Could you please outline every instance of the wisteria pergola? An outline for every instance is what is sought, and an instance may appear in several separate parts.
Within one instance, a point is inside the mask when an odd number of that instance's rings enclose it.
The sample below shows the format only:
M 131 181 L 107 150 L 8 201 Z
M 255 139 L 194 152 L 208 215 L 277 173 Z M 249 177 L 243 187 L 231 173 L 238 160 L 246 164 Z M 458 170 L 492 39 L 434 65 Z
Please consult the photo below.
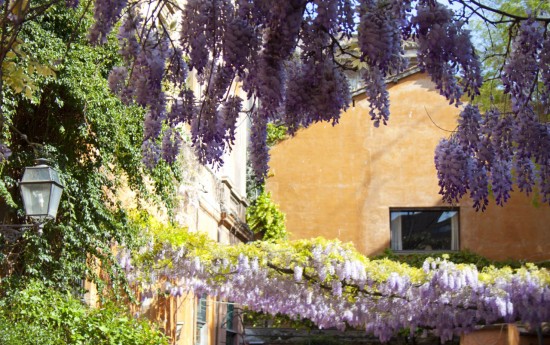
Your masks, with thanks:
M 409 329 L 412 335 L 419 329 L 431 332 L 445 341 L 473 330 L 480 325 L 520 322 L 535 327 L 550 320 L 550 271 L 529 264 L 519 269 L 488 267 L 480 271 L 472 264 L 456 264 L 444 259 L 427 259 L 422 268 L 415 268 L 389 260 L 370 260 L 355 251 L 352 245 L 320 239 L 273 243 L 269 242 L 256 242 L 234 246 L 221 245 L 196 234 L 187 234 L 184 245 L 174 245 L 167 242 L 153 241 L 138 254 L 122 251 L 119 256 L 120 262 L 130 281 L 140 287 L 145 297 L 154 295 L 160 282 L 170 282 L 170 294 L 177 297 L 189 292 L 199 295 L 206 294 L 229 300 L 253 310 L 274 315 L 283 314 L 298 320 L 309 319 L 320 328 L 361 329 L 385 342 L 402 329 Z

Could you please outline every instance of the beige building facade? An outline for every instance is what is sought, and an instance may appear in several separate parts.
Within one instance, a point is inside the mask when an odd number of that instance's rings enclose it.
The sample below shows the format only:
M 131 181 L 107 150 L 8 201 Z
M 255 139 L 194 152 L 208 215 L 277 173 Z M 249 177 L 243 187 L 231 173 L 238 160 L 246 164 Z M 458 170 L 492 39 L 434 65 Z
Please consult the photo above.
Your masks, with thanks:
M 429 232 L 419 232 L 417 237 L 430 236 L 447 231 L 445 249 L 468 250 L 492 259 L 518 259 L 534 262 L 550 259 L 550 206 L 537 205 L 534 198 L 516 192 L 504 207 L 497 206 L 492 199 L 486 212 L 476 212 L 467 198 L 456 205 L 445 205 L 441 200 L 434 162 L 434 150 L 440 139 L 449 136 L 456 126 L 459 109 L 449 104 L 437 91 L 427 75 L 412 71 L 387 83 L 391 104 L 390 110 L 391 116 L 387 126 L 374 127 L 370 119 L 368 102 L 358 91 L 353 104 L 342 116 L 339 124 L 318 123 L 298 132 L 296 136 L 277 144 L 271 151 L 271 176 L 267 182 L 267 188 L 287 218 L 287 227 L 293 240 L 320 236 L 352 243 L 365 255 L 379 254 L 388 247 L 398 251 L 407 249 L 405 231 L 433 222 L 440 222 L 441 226 Z M 409 245 L 415 250 L 428 251 L 438 249 L 438 240 L 423 246 Z
M 175 212 L 175 221 L 193 232 L 199 232 L 207 234 L 209 238 L 223 244 L 234 244 L 251 240 L 253 235 L 246 225 L 246 208 L 248 204 L 246 196 L 246 178 L 247 150 L 250 126 L 248 117 L 243 113 L 237 121 L 237 127 L 234 144 L 224 153 L 223 166 L 216 168 L 209 167 L 199 164 L 190 143 L 189 129 L 184 129 L 188 137 L 180 158 L 183 180 L 178 189 L 178 206 Z M 237 344 L 239 335 L 242 331 L 236 312 L 239 307 L 228 301 L 209 296 L 198 296 L 191 293 L 180 297 L 158 296 L 147 304 L 140 307 L 140 312 L 159 325 L 170 338 L 171 344 L 184 345 L 198 345 Z M 179 14 L 175 5 L 166 4 L 161 13 L 162 20 L 167 23 L 174 22 L 178 26 L 180 22 Z M 188 86 L 193 90 L 198 99 L 201 95 L 204 87 L 198 83 L 195 73 L 191 72 L 187 81 Z M 233 92 L 245 100 L 247 96 L 236 87 Z M 176 0 L 176 4 L 183 4 L 186 0 Z M 250 102 L 245 101 L 245 108 Z M 149 11 L 151 7 L 143 9 Z
M 182 203 L 176 217 L 182 225 L 187 226 L 190 231 L 206 233 L 211 239 L 223 244 L 234 244 L 251 240 L 253 235 L 246 225 L 246 209 L 248 205 L 246 197 L 246 169 L 248 136 L 248 118 L 243 114 L 239 120 L 240 124 L 233 147 L 224 157 L 224 165 L 217 170 L 197 164 L 185 172 L 196 174 L 188 180 L 192 182 L 181 186 L 179 192 Z M 210 296 L 198 296 L 189 294 L 181 297 L 167 299 L 163 304 L 171 310 L 161 322 L 165 322 L 167 333 L 172 339 L 172 344 L 183 345 L 216 345 L 220 344 L 237 345 L 242 329 L 236 311 L 240 308 L 229 301 Z

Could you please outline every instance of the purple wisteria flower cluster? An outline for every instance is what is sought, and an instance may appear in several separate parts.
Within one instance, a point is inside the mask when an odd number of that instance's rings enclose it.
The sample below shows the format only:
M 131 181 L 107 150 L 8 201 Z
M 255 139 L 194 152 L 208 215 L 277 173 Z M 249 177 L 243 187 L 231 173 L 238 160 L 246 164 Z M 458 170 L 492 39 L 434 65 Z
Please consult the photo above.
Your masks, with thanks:
M 470 105 L 466 106 L 460 114 L 458 128 L 451 138 L 442 140 L 436 149 L 435 163 L 439 178 L 440 192 L 447 202 L 456 202 L 469 191 L 476 209 L 485 210 L 489 202 L 488 191 L 492 191 L 496 203 L 502 206 L 509 198 L 515 184 L 520 191 L 528 195 L 536 192 L 543 203 L 550 203 L 550 124 L 540 117 L 541 112 L 536 112 L 533 92 L 540 82 L 542 96 L 538 104 L 542 110 L 543 117 L 550 113 L 550 105 L 547 100 L 550 92 L 548 53 L 543 47 L 550 47 L 550 37 L 544 38 L 543 29 L 539 23 L 531 19 L 522 23 L 518 34 L 512 44 L 512 51 L 504 67 L 502 79 L 505 93 L 510 95 L 512 109 L 506 113 L 493 108 L 482 115 L 477 107 Z
M 1 163 L 5 160 L 6 160 L 10 157 L 12 153 L 8 146 L 5 144 L 1 142 L 0 143 L 0 163 Z
M 149 109 L 144 125 L 144 160 L 150 165 L 165 157 L 172 161 L 174 144 L 172 132 L 163 130 L 163 123 L 173 128 L 184 122 L 191 126 L 192 142 L 202 163 L 214 165 L 223 163 L 223 154 L 230 148 L 238 114 L 243 112 L 242 102 L 230 97 L 231 88 L 237 80 L 255 105 L 248 113 L 252 121 L 251 153 L 256 174 L 260 179 L 265 176 L 269 158 L 264 135 L 266 123 L 273 121 L 286 125 L 290 134 L 319 121 L 337 123 L 341 112 L 346 109 L 351 101 L 348 82 L 336 58 L 341 52 L 340 40 L 350 40 L 356 31 L 362 59 L 369 67 L 364 74 L 374 124 L 387 123 L 389 116 L 389 103 L 384 78 L 405 68 L 402 45 L 403 39 L 418 39 L 424 51 L 423 65 L 430 73 L 443 93 L 453 102 L 462 90 L 477 93 L 479 67 L 466 33 L 453 19 L 451 11 L 434 2 L 390 0 L 370 0 L 359 3 L 349 0 L 293 0 L 274 3 L 266 0 L 189 0 L 182 7 L 179 40 L 172 39 L 158 16 L 164 6 L 162 1 L 153 9 L 138 11 L 139 3 L 128 7 L 126 1 L 118 1 L 106 8 L 106 2 L 97 0 L 95 7 L 95 23 L 89 36 L 93 42 L 103 41 L 125 7 L 124 20 L 119 30 L 120 51 L 126 65 L 115 67 L 109 78 L 109 86 L 127 102 L 135 102 Z M 202 91 L 191 98 L 185 82 L 187 69 L 195 70 Z M 166 80 L 182 90 L 168 97 L 163 91 L 162 80 Z M 443 33 L 450 33 L 447 46 L 456 48 L 434 50 L 433 44 L 446 37 Z M 449 76 L 462 71 L 465 81 L 463 85 L 453 85 Z M 431 10 L 442 15 L 427 15 Z
M 463 18 L 434 0 L 292 0 L 275 2 L 266 0 L 188 0 L 181 8 L 180 31 L 175 35 L 160 15 L 170 5 L 162 0 L 156 3 L 96 0 L 94 22 L 89 38 L 94 42 L 102 42 L 117 20 L 123 16 L 118 35 L 124 66 L 116 66 L 109 77 L 109 85 L 126 103 L 134 102 L 148 109 L 144 125 L 144 161 L 150 166 L 162 159 L 173 161 L 177 152 L 178 141 L 171 130 L 185 123 L 191 127 L 191 140 L 202 164 L 222 165 L 224 154 L 230 150 L 239 114 L 247 114 L 252 122 L 251 159 L 257 177 L 262 180 L 267 171 L 269 156 L 266 141 L 266 123 L 275 122 L 287 126 L 289 135 L 320 120 L 335 123 L 351 101 L 348 82 L 343 70 L 348 66 L 339 59 L 346 56 L 361 60 L 366 67 L 362 74 L 370 107 L 370 116 L 374 125 L 387 124 L 389 117 L 389 97 L 385 82 L 388 76 L 404 70 L 408 63 L 403 57 L 403 42 L 408 39 L 418 43 L 418 65 L 429 74 L 439 92 L 458 107 L 464 96 L 476 97 L 482 84 L 481 64 L 476 54 Z M 469 190 L 477 208 L 485 209 L 489 192 L 483 190 L 487 185 L 501 205 L 509 198 L 512 182 L 528 193 L 537 189 L 544 201 L 550 202 L 548 175 L 548 127 L 534 115 L 532 109 L 535 98 L 532 90 L 537 86 L 540 103 L 547 111 L 550 104 L 550 40 L 547 33 L 548 20 L 515 16 L 513 22 L 520 24 L 518 31 L 511 31 L 513 42 L 501 75 L 505 91 L 511 96 L 513 114 L 481 115 L 477 125 L 466 119 L 459 129 L 465 133 L 441 143 L 436 159 L 445 201 L 456 201 Z M 236 84 L 251 98 L 252 109 L 242 109 L 245 102 L 233 96 Z M 187 88 L 187 71 L 192 71 L 200 86 L 192 91 Z M 348 41 L 357 39 L 359 55 L 345 48 Z
M 106 43 L 107 35 L 111 30 L 114 25 L 120 18 L 122 10 L 127 6 L 128 2 L 127 0 L 96 0 L 95 3 L 94 17 L 95 21 L 89 32 L 88 39 L 93 43 Z M 76 3 L 74 1 L 66 1 L 67 7 L 75 7 Z
M 475 53 L 468 31 L 464 29 L 464 23 L 455 20 L 451 10 L 436 2 L 427 1 L 421 3 L 416 7 L 417 13 L 411 20 L 413 31 L 412 35 L 417 39 L 419 46 L 418 53 L 419 65 L 429 73 L 441 94 L 452 103 L 460 104 L 460 99 L 465 91 L 471 98 L 479 93 L 479 89 L 482 83 L 481 65 Z M 457 81 L 456 75 L 461 76 L 461 83 Z
M 155 289 L 155 281 L 167 279 L 170 283 L 169 292 L 176 297 L 185 293 L 206 294 L 233 301 L 250 309 L 275 315 L 279 313 L 297 319 L 308 318 L 321 328 L 359 328 L 378 337 L 384 342 L 403 329 L 409 329 L 414 333 L 417 328 L 429 329 L 443 341 L 473 330 L 476 325 L 519 321 L 535 326 L 550 318 L 550 277 L 547 270 L 529 266 L 517 270 L 489 268 L 480 273 L 473 265 L 458 265 L 446 260 L 428 259 L 421 270 L 387 260 L 369 260 L 337 242 L 321 244 L 313 242 L 305 246 L 280 248 L 273 244 L 258 244 L 238 247 L 210 248 L 208 259 L 201 259 L 191 247 L 156 246 L 154 262 L 141 263 L 143 267 L 132 267 L 128 254 L 121 255 L 121 264 L 131 279 L 145 289 L 144 296 L 150 296 Z

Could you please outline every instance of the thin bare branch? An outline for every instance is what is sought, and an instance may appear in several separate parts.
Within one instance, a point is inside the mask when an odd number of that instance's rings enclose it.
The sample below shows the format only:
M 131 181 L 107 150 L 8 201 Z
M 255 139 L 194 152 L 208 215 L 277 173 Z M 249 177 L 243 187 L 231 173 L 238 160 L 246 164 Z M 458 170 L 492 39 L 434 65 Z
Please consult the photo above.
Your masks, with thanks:
M 486 5 L 482 4 L 479 0 L 456 0 L 455 2 L 467 7 L 471 7 L 468 2 L 480 8 L 488 11 L 511 19 L 514 21 L 524 21 L 529 19 L 533 19 L 537 21 L 543 22 L 547 24 L 550 23 L 550 17 L 530 17 L 518 15 L 511 13 Z

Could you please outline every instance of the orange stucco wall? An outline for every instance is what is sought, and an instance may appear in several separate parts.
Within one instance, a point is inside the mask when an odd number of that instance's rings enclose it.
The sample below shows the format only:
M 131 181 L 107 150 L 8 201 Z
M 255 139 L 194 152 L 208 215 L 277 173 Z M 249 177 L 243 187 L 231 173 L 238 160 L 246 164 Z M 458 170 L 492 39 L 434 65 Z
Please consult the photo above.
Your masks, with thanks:
M 337 238 L 345 242 L 352 241 L 358 250 L 368 255 L 378 253 L 389 247 L 390 236 L 389 207 L 419 207 L 448 206 L 441 202 L 433 158 L 437 142 L 456 127 L 457 108 L 451 105 L 438 93 L 425 75 L 416 74 L 389 86 L 391 105 L 391 117 L 388 126 L 374 128 L 370 120 L 368 103 L 363 96 L 355 99 L 355 105 L 342 114 L 341 123 L 333 127 L 326 123 L 319 123 L 299 132 L 296 136 L 280 143 L 271 150 L 271 175 L 266 186 L 287 216 L 287 227 L 293 239 L 316 237 Z M 485 213 L 475 213 L 469 200 L 464 200 L 460 205 L 460 249 L 467 249 L 494 259 L 514 258 L 535 261 L 550 259 L 550 206 L 534 207 L 530 198 L 515 194 L 504 208 L 491 204 Z

